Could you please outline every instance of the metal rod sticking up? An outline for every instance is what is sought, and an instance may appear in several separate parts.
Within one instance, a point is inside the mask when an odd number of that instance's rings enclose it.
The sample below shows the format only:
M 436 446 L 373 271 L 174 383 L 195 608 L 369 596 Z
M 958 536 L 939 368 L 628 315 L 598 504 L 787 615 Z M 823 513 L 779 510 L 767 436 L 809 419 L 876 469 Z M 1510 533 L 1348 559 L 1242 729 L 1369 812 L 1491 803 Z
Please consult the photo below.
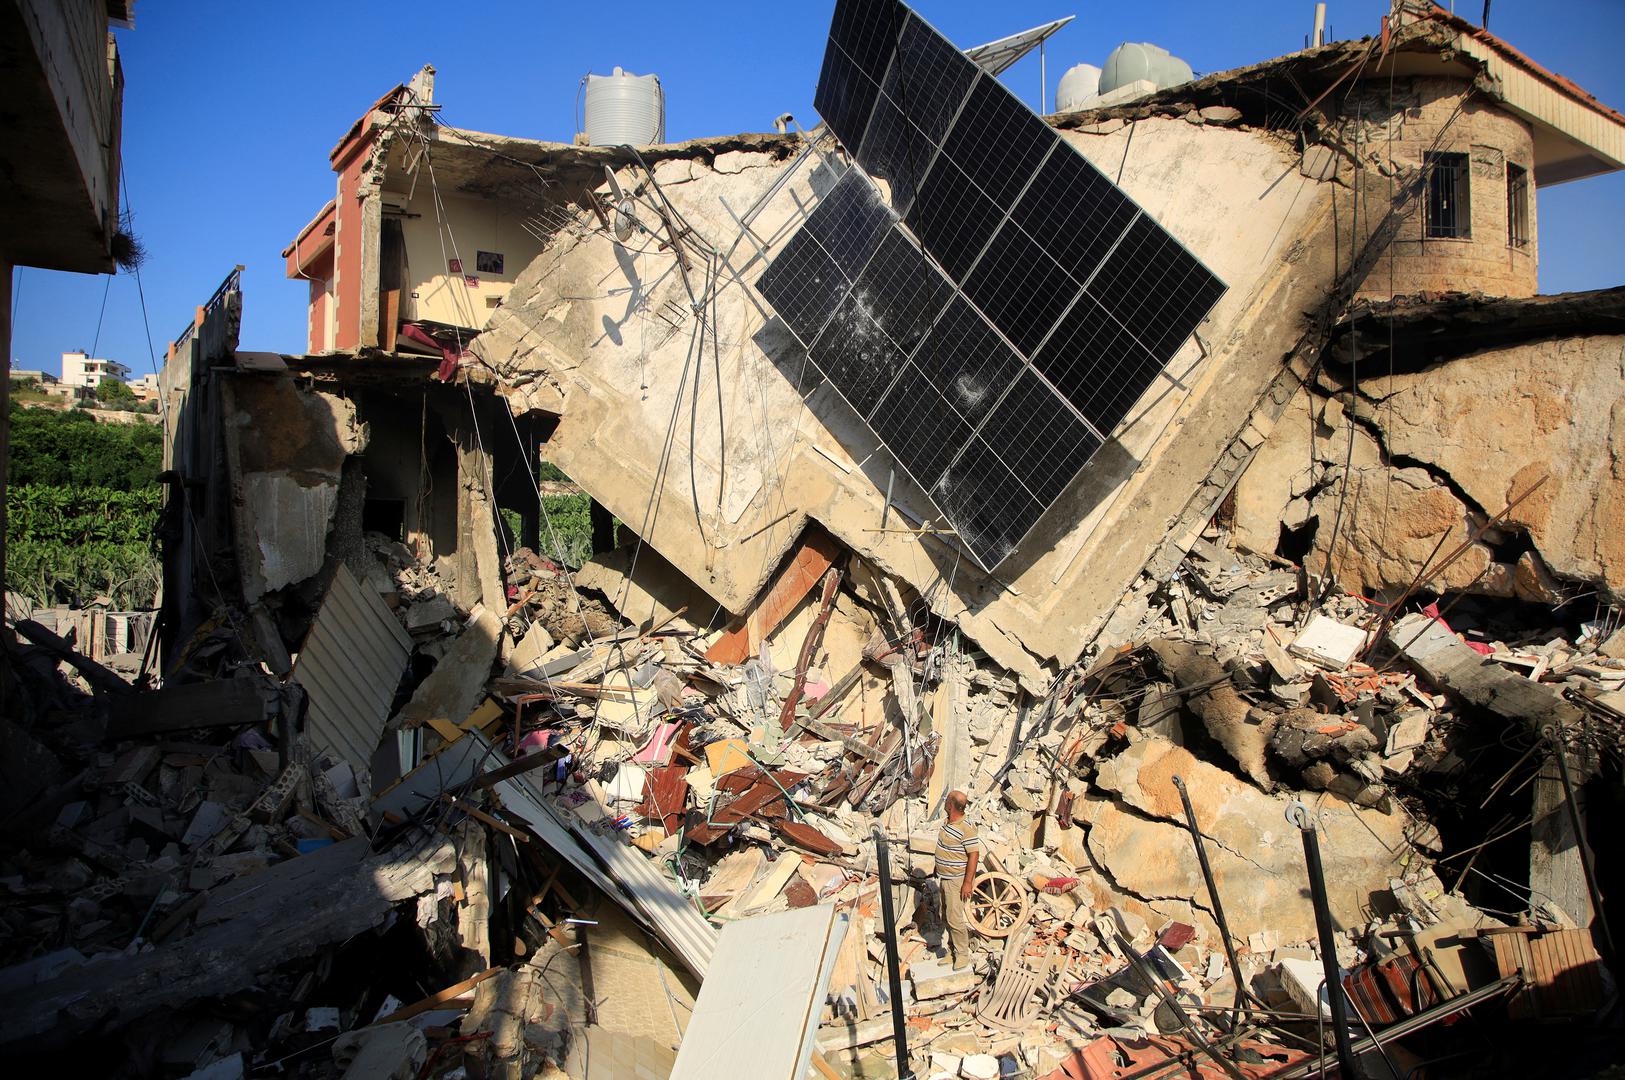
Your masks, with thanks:
M 1231 1023 L 1233 1028 L 1239 1025 L 1243 1002 L 1250 994 L 1244 979 L 1216 883 L 1206 851 L 1205 845 L 1187 789 L 1181 777 L 1176 775 L 1171 779 L 1180 796 L 1216 924 L 1219 930 L 1235 986 Z
M 1300 830 L 1311 891 L 1328 1001 L 1330 1005 L 1340 1073 L 1347 1080 L 1356 1080 L 1363 1077 L 1353 1053 L 1350 1036 L 1346 999 L 1339 973 L 1336 951 L 1335 933 L 1328 902 L 1318 841 L 1318 833 L 1307 809 L 1303 803 L 1295 801 L 1287 809 L 1287 819 Z
M 1202 1034 L 1183 1007 L 1164 986 L 1161 978 L 1123 935 L 1119 933 L 1114 935 L 1118 946 L 1134 970 L 1159 998 L 1163 1004 L 1171 1009 L 1188 1036 L 1199 1050 L 1210 1058 L 1233 1080 L 1245 1080 L 1244 1074 L 1231 1062 L 1222 1056 Z
M 892 1017 L 898 1080 L 912 1080 L 913 1075 L 910 1067 L 903 1004 L 896 924 L 889 868 L 889 855 L 886 836 L 880 827 L 876 826 L 871 830 L 876 849 L 877 869 L 880 882 L 880 896 L 887 964 L 889 1000 Z

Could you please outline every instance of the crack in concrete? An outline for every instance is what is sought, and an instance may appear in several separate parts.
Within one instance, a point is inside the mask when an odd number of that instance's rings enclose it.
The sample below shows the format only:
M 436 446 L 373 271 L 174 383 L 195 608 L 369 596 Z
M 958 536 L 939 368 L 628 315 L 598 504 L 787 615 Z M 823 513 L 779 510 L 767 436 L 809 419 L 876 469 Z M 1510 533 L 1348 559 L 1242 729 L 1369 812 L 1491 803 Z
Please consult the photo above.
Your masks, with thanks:
M 1385 432 L 1376 420 L 1362 412 L 1358 404 L 1359 399 L 1374 401 L 1365 394 L 1344 389 L 1334 392 L 1323 391 L 1317 387 L 1312 391 L 1330 400 L 1336 399 L 1342 406 L 1344 421 L 1355 425 L 1376 443 L 1383 460 L 1398 468 L 1418 468 L 1441 486 L 1445 487 L 1469 512 L 1486 521 L 1491 515 L 1448 471 L 1435 463 L 1411 455 L 1392 452 Z
M 1184 820 L 1150 814 L 1130 805 L 1119 793 L 1114 793 L 1113 804 L 1120 810 L 1140 820 L 1173 825 L 1188 835 L 1188 826 Z M 1275 871 L 1259 863 L 1254 859 L 1236 850 L 1217 838 L 1204 831 L 1202 834 L 1205 839 L 1221 850 L 1271 876 L 1277 876 Z M 1169 897 L 1177 899 L 1189 899 L 1180 897 Z

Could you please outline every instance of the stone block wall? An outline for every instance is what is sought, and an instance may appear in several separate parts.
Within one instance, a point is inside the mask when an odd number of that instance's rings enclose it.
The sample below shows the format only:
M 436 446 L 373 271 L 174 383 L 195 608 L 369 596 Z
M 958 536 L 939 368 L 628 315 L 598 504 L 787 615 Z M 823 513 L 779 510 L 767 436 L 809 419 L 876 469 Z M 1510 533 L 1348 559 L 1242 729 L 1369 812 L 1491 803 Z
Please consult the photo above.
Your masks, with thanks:
M 1371 299 L 1420 293 L 1479 292 L 1492 296 L 1525 297 L 1537 294 L 1538 249 L 1533 171 L 1533 134 L 1529 124 L 1473 89 L 1467 79 L 1419 77 L 1395 82 L 1392 90 L 1380 79 L 1350 92 L 1340 105 L 1346 138 L 1367 158 L 1402 173 L 1422 168 L 1427 152 L 1465 153 L 1469 162 L 1470 237 L 1466 238 L 1428 238 L 1425 227 L 1426 188 L 1405 207 L 1398 231 L 1357 294 Z M 1517 248 L 1509 243 L 1507 165 L 1527 169 L 1528 243 Z M 1383 209 L 1369 201 L 1349 202 L 1343 207 L 1345 235 L 1369 235 Z

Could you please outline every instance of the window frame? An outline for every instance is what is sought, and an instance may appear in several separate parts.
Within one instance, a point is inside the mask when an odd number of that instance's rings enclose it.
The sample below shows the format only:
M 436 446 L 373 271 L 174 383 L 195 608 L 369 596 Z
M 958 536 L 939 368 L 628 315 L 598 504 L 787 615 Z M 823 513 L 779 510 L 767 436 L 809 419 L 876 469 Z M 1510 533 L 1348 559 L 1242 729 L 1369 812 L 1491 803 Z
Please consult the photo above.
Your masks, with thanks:
M 1457 151 L 1428 151 L 1423 154 L 1425 177 L 1423 196 L 1423 234 L 1425 239 L 1472 239 L 1472 212 L 1470 175 L 1471 163 L 1468 153 Z
M 1507 189 L 1507 223 L 1508 245 L 1516 250 L 1528 250 L 1532 245 L 1533 238 L 1530 215 L 1530 174 L 1527 168 L 1509 161 L 1506 167 Z

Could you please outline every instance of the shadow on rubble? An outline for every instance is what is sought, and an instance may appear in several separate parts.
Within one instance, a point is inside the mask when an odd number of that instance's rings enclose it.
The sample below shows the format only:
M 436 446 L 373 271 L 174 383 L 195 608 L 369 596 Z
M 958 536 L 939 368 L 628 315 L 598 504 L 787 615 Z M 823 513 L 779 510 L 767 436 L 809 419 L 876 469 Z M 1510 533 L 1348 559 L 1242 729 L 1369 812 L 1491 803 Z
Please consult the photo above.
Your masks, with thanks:
M 1115 440 L 1108 440 L 1025 535 L 1009 536 L 1015 547 L 990 576 L 982 573 L 963 547 L 952 538 L 921 546 L 944 579 L 952 581 L 963 602 L 974 612 L 999 598 L 1004 584 L 1020 577 L 1040 558 L 1056 549 L 1066 549 L 1066 535 L 1106 500 L 1135 472 L 1141 462 Z M 891 504 L 912 520 L 887 522 L 889 527 L 909 527 L 928 520 L 941 521 L 941 510 L 838 392 L 831 387 L 791 331 L 777 318 L 770 319 L 753 337 L 754 343 L 770 358 L 816 416 L 856 460 L 875 490 L 891 493 Z

